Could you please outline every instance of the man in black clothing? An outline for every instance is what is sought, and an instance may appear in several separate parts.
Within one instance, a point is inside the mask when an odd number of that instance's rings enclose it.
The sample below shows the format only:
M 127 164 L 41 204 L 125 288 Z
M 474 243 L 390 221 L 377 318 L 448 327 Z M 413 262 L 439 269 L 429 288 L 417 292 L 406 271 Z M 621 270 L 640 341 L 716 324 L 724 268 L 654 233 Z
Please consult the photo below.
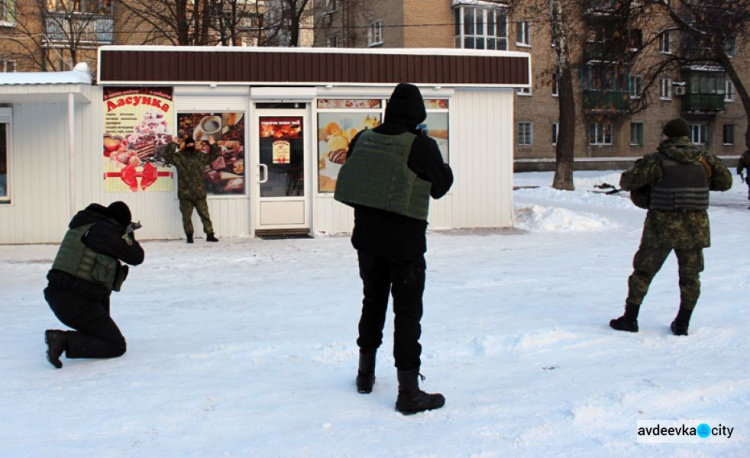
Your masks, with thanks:
M 126 341 L 110 315 L 110 293 L 119 290 L 128 273 L 128 266 L 119 262 L 135 265 L 142 264 L 145 254 L 134 236 L 130 210 L 124 202 L 115 202 L 106 207 L 95 203 L 80 211 L 73 217 L 47 277 L 49 282 L 44 294 L 49 306 L 60 321 L 77 331 L 47 330 L 44 334 L 48 346 L 47 357 L 50 363 L 57 368 L 62 368 L 61 356 L 64 352 L 68 358 L 108 358 L 121 356 L 126 350 Z
M 443 160 L 436 142 L 418 130 L 417 126 L 427 118 L 420 90 L 414 85 L 402 83 L 395 88 L 386 108 L 384 125 L 360 132 L 350 143 L 346 161 L 338 176 L 335 199 L 354 207 L 355 220 L 351 243 L 357 249 L 364 296 L 357 343 L 360 349 L 357 389 L 361 393 L 371 392 L 375 379 L 376 352 L 382 341 L 389 295 L 393 295 L 394 321 L 394 358 L 398 370 L 399 392 L 396 409 L 402 413 L 409 414 L 442 407 L 446 401 L 441 394 L 428 394 L 419 389 L 421 319 L 423 312 L 422 298 L 425 284 L 425 264 L 427 216 L 430 197 L 438 199 L 447 193 L 453 182 L 452 170 Z

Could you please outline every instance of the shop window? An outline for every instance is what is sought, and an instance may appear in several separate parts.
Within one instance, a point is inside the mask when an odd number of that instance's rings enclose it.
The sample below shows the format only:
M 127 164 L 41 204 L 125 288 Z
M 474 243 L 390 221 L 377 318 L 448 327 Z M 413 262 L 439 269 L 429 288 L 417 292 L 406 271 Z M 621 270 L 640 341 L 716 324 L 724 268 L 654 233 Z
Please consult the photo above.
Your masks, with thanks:
M 518 46 L 531 47 L 531 40 L 530 21 L 517 21 L 516 24 L 516 45 Z
M 723 145 L 729 146 L 734 145 L 735 142 L 734 138 L 734 134 L 735 128 L 734 124 L 724 124 L 722 131 L 722 141 Z
M 372 22 L 370 26 L 369 35 L 369 46 L 377 46 L 383 44 L 383 20 L 378 20 Z
M 693 124 L 690 126 L 691 140 L 695 145 L 706 145 L 708 142 L 708 128 L 707 124 Z
M 496 8 L 465 5 L 459 5 L 454 8 L 454 31 L 455 47 L 465 49 L 507 50 L 507 8 L 503 7 Z
M 630 136 L 630 146 L 644 146 L 644 127 L 643 123 L 631 123 Z
M 611 145 L 612 143 L 612 127 L 610 122 L 601 122 L 599 123 L 590 123 L 589 132 L 589 143 L 596 146 Z
M 519 122 L 518 125 L 518 146 L 528 146 L 532 145 L 533 133 L 533 124 L 529 122 Z
M 16 21 L 16 9 L 15 11 L 16 4 L 16 0 L 0 0 L 0 25 L 5 26 L 11 26 L 15 25 Z
M 9 108 L 0 108 L 0 203 L 10 203 L 10 184 L 9 175 L 10 171 L 9 162 L 10 151 L 11 111 Z
M 660 99 L 665 100 L 671 100 L 672 96 L 672 83 L 671 79 L 667 78 L 662 78 L 660 81 Z

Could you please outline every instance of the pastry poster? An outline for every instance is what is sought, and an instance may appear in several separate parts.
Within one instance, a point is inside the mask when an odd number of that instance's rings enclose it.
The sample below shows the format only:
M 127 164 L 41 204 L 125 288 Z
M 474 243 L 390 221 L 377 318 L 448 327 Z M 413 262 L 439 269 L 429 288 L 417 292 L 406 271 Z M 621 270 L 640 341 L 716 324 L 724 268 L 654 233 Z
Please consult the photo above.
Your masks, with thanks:
M 163 166 L 160 157 L 166 144 L 165 136 L 174 131 L 173 120 L 173 93 L 171 87 L 145 87 L 141 88 L 123 87 L 108 87 L 103 90 L 104 120 L 103 147 L 105 192 L 124 192 L 169 191 L 173 190 L 173 177 L 172 170 Z
M 319 112 L 318 117 L 318 192 L 333 192 L 340 168 L 346 159 L 346 154 L 351 140 L 357 133 L 366 128 L 374 128 L 381 124 L 381 114 L 377 112 L 365 112 L 352 111 L 348 112 Z
M 245 125 L 243 112 L 203 112 L 201 113 L 177 113 L 177 119 L 178 127 L 177 134 L 182 141 L 188 136 L 194 139 L 197 150 L 208 152 L 209 146 L 208 140 L 212 135 L 219 148 L 219 157 L 206 167 L 205 176 L 207 191 L 210 195 L 232 195 L 245 193 L 245 140 L 244 131 Z

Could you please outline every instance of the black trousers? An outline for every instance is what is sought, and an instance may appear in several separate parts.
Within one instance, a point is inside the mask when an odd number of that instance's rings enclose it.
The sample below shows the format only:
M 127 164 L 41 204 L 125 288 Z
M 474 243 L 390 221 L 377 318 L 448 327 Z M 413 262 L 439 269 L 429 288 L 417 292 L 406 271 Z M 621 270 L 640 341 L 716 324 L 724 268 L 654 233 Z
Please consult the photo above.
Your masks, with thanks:
M 360 276 L 363 282 L 363 304 L 361 317 L 359 323 L 359 335 L 357 342 L 361 352 L 374 352 L 382 343 L 383 331 L 390 294 L 393 296 L 394 324 L 394 345 L 393 352 L 396 368 L 403 370 L 419 369 L 420 365 L 421 346 L 419 340 L 421 333 L 421 318 L 423 314 L 423 297 L 426 264 L 423 256 L 412 260 L 396 260 L 375 256 L 358 250 Z
M 109 293 L 105 288 L 83 291 L 79 289 L 71 289 L 64 279 L 58 280 L 51 279 L 50 283 L 44 291 L 45 298 L 53 312 L 62 323 L 76 330 L 66 332 L 68 346 L 66 352 L 67 358 L 107 358 L 118 357 L 126 353 L 126 342 L 120 330 L 110 316 Z M 68 283 L 80 284 L 81 280 L 72 278 Z

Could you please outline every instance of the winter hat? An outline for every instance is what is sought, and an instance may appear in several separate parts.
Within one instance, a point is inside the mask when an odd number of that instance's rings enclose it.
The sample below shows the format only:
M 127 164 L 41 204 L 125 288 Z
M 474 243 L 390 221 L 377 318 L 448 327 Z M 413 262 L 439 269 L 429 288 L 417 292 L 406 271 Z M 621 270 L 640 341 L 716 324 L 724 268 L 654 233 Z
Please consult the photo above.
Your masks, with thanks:
M 677 118 L 670 121 L 664 126 L 663 133 L 666 137 L 671 138 L 676 138 L 685 136 L 689 136 L 689 128 L 687 122 L 682 118 Z
M 418 87 L 414 85 L 406 83 L 400 83 L 394 90 L 388 102 L 385 112 L 385 123 L 398 123 L 403 124 L 412 129 L 422 122 L 426 119 L 426 112 L 423 99 L 420 91 Z
M 128 206 L 123 201 L 117 201 L 110 204 L 107 208 L 109 213 L 113 218 L 124 226 L 128 225 L 131 222 L 132 216 Z

